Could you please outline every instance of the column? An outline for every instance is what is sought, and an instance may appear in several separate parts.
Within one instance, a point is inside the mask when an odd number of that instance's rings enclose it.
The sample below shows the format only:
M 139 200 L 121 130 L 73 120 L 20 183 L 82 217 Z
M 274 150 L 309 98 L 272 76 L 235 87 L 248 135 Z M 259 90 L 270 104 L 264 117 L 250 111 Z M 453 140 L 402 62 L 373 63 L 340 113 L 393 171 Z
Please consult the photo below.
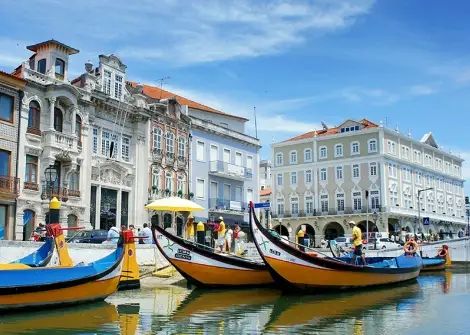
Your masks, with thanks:
M 47 100 L 49 100 L 50 112 L 50 125 L 49 129 L 52 130 L 54 130 L 54 113 L 56 98 L 54 97 L 52 97 Z
M 71 130 L 72 135 L 75 135 L 76 127 L 76 116 L 78 109 L 76 106 L 74 106 L 71 108 L 72 116 L 72 121 Z
M 119 189 L 117 192 L 116 215 L 116 227 L 120 228 L 121 224 L 121 211 L 122 195 L 122 191 Z
M 95 214 L 95 229 L 101 229 L 100 219 L 101 205 L 101 185 L 97 185 L 96 195 Z

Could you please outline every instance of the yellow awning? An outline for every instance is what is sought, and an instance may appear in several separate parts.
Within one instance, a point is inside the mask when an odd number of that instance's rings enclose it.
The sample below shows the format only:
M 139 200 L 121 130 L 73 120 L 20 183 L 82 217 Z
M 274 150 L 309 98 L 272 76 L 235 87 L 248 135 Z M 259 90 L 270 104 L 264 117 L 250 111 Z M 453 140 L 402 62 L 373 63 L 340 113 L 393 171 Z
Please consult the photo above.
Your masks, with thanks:
M 145 206 L 146 209 L 158 211 L 189 211 L 191 212 L 204 210 L 204 208 L 194 202 L 189 200 L 176 197 L 171 197 L 167 198 L 164 198 L 156 200 L 149 204 Z

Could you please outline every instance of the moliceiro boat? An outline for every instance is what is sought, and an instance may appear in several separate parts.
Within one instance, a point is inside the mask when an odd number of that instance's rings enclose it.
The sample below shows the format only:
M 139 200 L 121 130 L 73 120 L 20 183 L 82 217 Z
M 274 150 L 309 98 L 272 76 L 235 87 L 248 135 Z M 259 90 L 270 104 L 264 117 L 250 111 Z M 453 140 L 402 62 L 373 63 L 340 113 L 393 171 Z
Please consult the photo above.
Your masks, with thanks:
M 422 257 L 423 261 L 423 266 L 422 271 L 440 271 L 444 270 L 452 264 L 448 246 L 447 245 L 443 245 L 438 251 L 436 256 L 434 257 Z
M 397 283 L 413 279 L 419 275 L 423 260 L 418 256 L 402 256 L 369 265 L 357 265 L 349 263 L 330 257 L 319 257 L 309 254 L 283 242 L 260 224 L 254 212 L 253 204 L 250 202 L 250 227 L 252 231 L 257 249 L 272 273 L 276 281 L 284 287 L 291 287 L 313 289 L 333 289 L 356 288 Z
M 103 300 L 117 290 L 121 274 L 121 268 L 123 261 L 127 256 L 125 245 L 134 242 L 132 231 L 124 231 L 115 251 L 101 259 L 85 265 L 80 264 L 72 267 L 34 268 L 10 269 L 0 270 L 0 310 L 10 310 L 38 306 L 64 305 L 81 303 L 91 301 Z
M 167 260 L 191 283 L 197 286 L 216 287 L 223 287 L 258 286 L 272 284 L 273 280 L 265 264 L 234 256 L 215 253 L 212 249 L 183 239 L 173 235 L 160 226 L 156 226 L 153 232 L 157 247 Z
M 27 255 L 17 260 L 10 263 L 11 266 L 13 264 L 18 265 L 23 265 L 26 267 L 43 267 L 48 265 L 52 257 L 54 249 L 54 238 L 50 236 L 47 236 L 43 244 L 36 250 L 30 254 Z M 0 270 L 7 266 L 0 265 Z

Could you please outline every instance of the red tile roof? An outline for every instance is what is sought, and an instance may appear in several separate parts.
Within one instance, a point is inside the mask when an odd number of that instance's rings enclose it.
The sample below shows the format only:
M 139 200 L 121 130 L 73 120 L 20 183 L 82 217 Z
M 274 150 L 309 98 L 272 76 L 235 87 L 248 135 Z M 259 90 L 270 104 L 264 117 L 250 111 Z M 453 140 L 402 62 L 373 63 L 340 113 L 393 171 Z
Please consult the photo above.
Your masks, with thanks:
M 260 190 L 260 196 L 267 196 L 271 194 L 272 193 L 272 189 L 270 188 L 266 188 L 262 190 Z
M 210 107 L 181 96 L 169 91 L 164 90 L 153 86 L 142 84 L 143 88 L 143 93 L 149 97 L 155 99 L 166 99 L 173 98 L 177 100 L 180 105 L 186 105 L 191 108 L 203 111 L 221 115 L 237 119 L 239 120 L 248 121 L 248 119 L 239 116 L 228 114 Z M 128 82 L 133 88 L 140 84 L 134 82 Z
M 19 85 L 23 84 L 23 86 L 26 82 L 26 80 L 25 80 L 19 76 L 14 73 L 15 74 L 11 74 L 1 71 L 0 69 L 0 77 L 3 76 L 12 79 L 18 83 Z
M 331 128 L 318 130 L 314 130 L 291 138 L 284 141 L 282 142 L 288 142 L 295 141 L 312 138 L 318 136 L 324 136 L 336 134 L 341 132 L 341 131 L 340 127 L 335 127 Z M 366 128 L 374 128 L 378 127 L 378 125 L 366 119 L 361 120 L 357 122 L 363 125 L 363 129 Z

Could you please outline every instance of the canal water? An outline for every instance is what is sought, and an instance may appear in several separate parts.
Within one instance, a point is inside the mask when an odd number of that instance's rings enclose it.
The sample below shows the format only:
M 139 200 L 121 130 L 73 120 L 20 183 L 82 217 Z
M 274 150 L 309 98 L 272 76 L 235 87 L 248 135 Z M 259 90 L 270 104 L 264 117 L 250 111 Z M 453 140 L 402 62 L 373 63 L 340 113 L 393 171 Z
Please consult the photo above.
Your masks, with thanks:
M 421 275 L 417 281 L 391 288 L 373 289 L 335 294 L 310 295 L 304 294 L 283 294 L 275 289 L 225 290 L 192 290 L 179 286 L 175 286 L 120 292 L 108 298 L 106 302 L 66 308 L 0 316 L 0 334 L 131 334 L 349 334 L 470 334 L 470 271 L 451 270 L 441 274 Z

